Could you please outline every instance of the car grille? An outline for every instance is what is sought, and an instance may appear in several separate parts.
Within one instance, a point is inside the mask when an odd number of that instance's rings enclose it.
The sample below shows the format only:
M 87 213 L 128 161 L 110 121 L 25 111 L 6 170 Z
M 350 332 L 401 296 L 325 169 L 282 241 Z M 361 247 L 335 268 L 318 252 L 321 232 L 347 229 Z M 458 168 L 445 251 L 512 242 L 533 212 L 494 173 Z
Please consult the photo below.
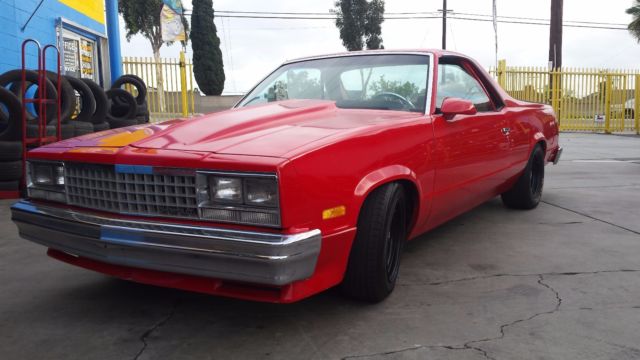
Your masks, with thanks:
M 174 175 L 170 172 L 161 174 L 145 174 L 116 172 L 114 165 L 104 165 L 73 163 L 65 163 L 65 178 L 68 203 L 72 205 L 110 212 L 138 215 L 198 218 L 198 209 L 196 197 L 196 179 L 195 174 L 178 172 Z

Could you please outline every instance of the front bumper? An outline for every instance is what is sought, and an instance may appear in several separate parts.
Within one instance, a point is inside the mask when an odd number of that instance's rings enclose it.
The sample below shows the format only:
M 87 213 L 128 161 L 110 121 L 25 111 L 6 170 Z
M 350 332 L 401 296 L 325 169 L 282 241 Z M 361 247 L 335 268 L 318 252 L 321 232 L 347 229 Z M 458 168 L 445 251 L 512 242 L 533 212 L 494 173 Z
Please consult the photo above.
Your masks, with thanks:
M 238 231 L 219 228 L 179 225 L 164 223 L 124 220 L 38 204 L 27 201 L 21 201 L 12 206 L 12 218 L 18 227 L 20 236 L 26 239 L 69 254 L 110 264 L 226 280 L 276 286 L 281 286 L 313 276 L 320 250 L 322 237 L 319 230 L 287 235 L 261 232 Z

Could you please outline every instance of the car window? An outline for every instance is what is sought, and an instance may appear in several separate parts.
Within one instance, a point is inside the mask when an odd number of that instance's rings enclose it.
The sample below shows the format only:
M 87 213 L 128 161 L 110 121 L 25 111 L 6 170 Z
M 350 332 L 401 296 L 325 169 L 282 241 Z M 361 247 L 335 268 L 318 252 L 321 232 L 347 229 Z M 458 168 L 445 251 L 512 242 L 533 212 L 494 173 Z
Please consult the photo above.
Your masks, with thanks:
M 283 65 L 259 84 L 239 103 L 237 107 L 251 106 L 271 102 L 294 99 L 313 99 L 334 101 L 337 107 L 348 109 L 368 109 L 419 112 L 425 111 L 430 59 L 428 55 L 396 54 L 350 56 L 307 60 Z
M 471 101 L 475 106 L 478 111 L 493 111 L 494 109 L 490 99 L 479 82 L 461 66 L 456 64 L 439 64 L 438 69 L 439 73 L 437 90 L 436 107 L 440 108 L 444 99 L 448 97 L 460 98 Z
M 269 102 L 293 99 L 320 99 L 323 92 L 320 83 L 321 71 L 318 69 L 292 69 L 281 74 L 264 87 L 260 93 L 254 95 L 249 103 L 253 105 Z

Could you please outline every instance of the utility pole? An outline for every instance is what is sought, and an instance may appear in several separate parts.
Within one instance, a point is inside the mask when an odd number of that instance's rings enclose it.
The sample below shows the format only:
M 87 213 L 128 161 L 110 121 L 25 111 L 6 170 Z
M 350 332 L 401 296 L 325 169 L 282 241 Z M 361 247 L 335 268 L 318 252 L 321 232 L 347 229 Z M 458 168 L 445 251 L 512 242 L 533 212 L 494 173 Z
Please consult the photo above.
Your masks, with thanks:
M 446 50 L 447 39 L 446 38 L 446 32 L 447 28 L 446 26 L 448 9 L 447 8 L 447 0 L 443 0 L 443 6 L 442 13 L 443 11 L 442 28 L 442 50 Z
M 442 49 L 446 51 L 446 46 L 447 42 L 446 38 L 447 24 L 446 26 L 447 20 L 447 14 L 453 12 L 453 10 L 448 10 L 447 7 L 447 0 L 443 0 L 443 7 L 442 9 L 438 9 L 438 11 L 443 13 L 442 26 Z
M 562 65 L 562 48 L 563 26 L 563 0 L 551 0 L 550 32 L 549 55 L 549 61 L 553 69 L 560 68 Z

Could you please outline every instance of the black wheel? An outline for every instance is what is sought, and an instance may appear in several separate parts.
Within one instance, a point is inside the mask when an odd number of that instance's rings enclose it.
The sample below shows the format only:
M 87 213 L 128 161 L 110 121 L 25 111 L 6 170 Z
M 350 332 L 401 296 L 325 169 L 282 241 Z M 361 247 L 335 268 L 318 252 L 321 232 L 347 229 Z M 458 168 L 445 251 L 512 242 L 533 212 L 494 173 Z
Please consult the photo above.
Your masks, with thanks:
M 543 149 L 540 145 L 536 145 L 532 153 L 523 173 L 512 188 L 508 191 L 502 194 L 502 198 L 503 202 L 507 207 L 517 209 L 532 209 L 538 206 L 541 199 L 544 182 L 544 153 Z
M 81 79 L 90 89 L 94 97 L 95 103 L 95 110 L 90 121 L 95 124 L 103 123 L 105 121 L 110 108 L 110 104 L 108 99 L 103 88 L 95 82 L 89 79 Z
M 62 139 L 67 139 L 71 138 L 75 136 L 75 128 L 72 123 L 68 123 L 64 124 L 64 122 L 61 126 L 61 135 Z
M 0 181 L 9 181 L 20 180 L 22 176 L 22 172 L 23 166 L 22 160 L 15 161 L 10 161 L 0 162 Z
M 21 140 L 22 134 L 22 127 L 21 123 L 22 115 L 22 109 L 20 101 L 13 93 L 1 86 L 0 87 L 0 112 L 1 114 L 0 119 L 2 123 L 0 133 L 0 140 Z
M 73 121 L 87 122 L 91 122 L 96 109 L 96 102 L 92 91 L 86 83 L 79 79 L 71 76 L 64 76 L 67 80 L 79 95 L 80 105 L 79 107 L 80 109 Z
M 22 82 L 22 70 L 18 69 L 15 70 L 11 70 L 0 75 L 0 87 L 6 87 L 10 86 L 9 89 L 18 99 L 20 103 L 23 95 Z M 35 86 L 39 81 L 39 74 L 35 71 L 28 70 L 25 72 L 26 84 L 27 89 L 32 86 Z M 52 100 L 57 100 L 58 96 L 56 88 L 48 78 L 45 80 L 46 98 Z M 47 122 L 51 122 L 55 121 L 57 114 L 57 109 L 55 105 L 51 105 L 49 106 L 45 106 L 46 110 Z M 27 120 L 39 120 L 39 117 L 35 115 L 31 112 L 27 110 Z
M 94 126 L 91 122 L 72 121 L 71 123 L 74 129 L 74 136 L 79 136 L 89 134 L 94 132 Z
M 127 119 L 123 120 L 119 119 L 114 119 L 109 121 L 110 128 L 113 129 L 131 126 L 135 125 L 139 125 L 138 124 L 137 120 L 133 119 Z
M 93 125 L 94 129 L 94 132 L 96 132 L 108 130 L 110 129 L 110 126 L 108 122 L 104 122 L 96 124 Z
M 27 124 L 27 137 L 30 138 L 34 138 L 39 137 L 39 125 L 37 124 Z M 45 136 L 55 136 L 57 132 L 56 131 L 56 126 L 52 125 L 47 125 L 45 128 Z
M 112 102 L 111 112 L 107 115 L 107 119 L 110 123 L 113 120 L 131 120 L 135 118 L 137 110 L 137 106 L 135 98 L 131 94 L 124 90 L 119 88 L 114 88 L 116 89 L 111 89 L 106 92 L 108 99 L 112 101 Z M 116 98 L 125 103 L 122 105 L 117 105 L 113 100 Z M 122 110 L 119 110 L 121 106 Z
M 362 301 L 377 302 L 384 300 L 394 289 L 398 274 L 402 249 L 407 236 L 407 217 L 406 196 L 401 185 L 397 183 L 391 183 L 375 190 L 369 195 L 364 204 L 359 217 L 356 236 L 353 243 L 345 276 L 341 287 L 343 292 L 348 296 Z
M 0 161 L 14 160 L 18 160 L 22 159 L 23 154 L 22 153 L 23 149 L 21 141 L 0 141 Z
M 135 98 L 137 104 L 142 105 L 146 101 L 147 91 L 146 85 L 142 79 L 134 75 L 124 75 L 119 78 L 113 83 L 112 88 L 113 89 L 121 88 L 124 84 L 129 84 L 136 88 L 137 94 Z M 117 102 L 121 99 L 118 99 Z

